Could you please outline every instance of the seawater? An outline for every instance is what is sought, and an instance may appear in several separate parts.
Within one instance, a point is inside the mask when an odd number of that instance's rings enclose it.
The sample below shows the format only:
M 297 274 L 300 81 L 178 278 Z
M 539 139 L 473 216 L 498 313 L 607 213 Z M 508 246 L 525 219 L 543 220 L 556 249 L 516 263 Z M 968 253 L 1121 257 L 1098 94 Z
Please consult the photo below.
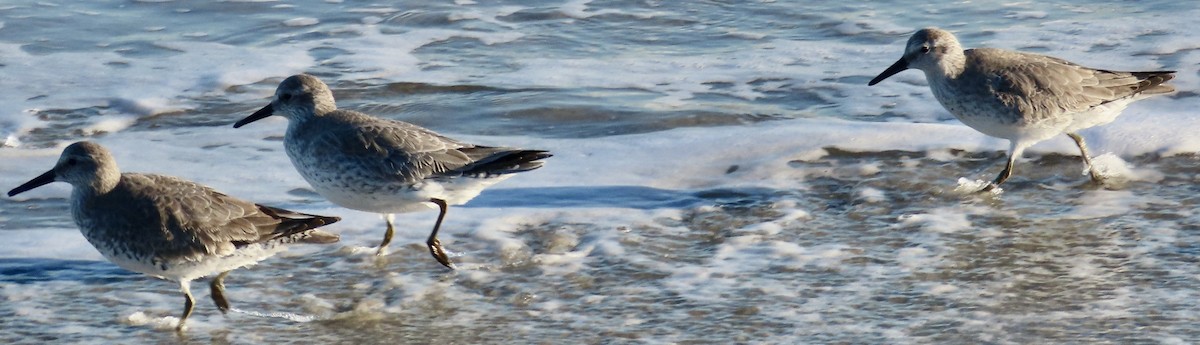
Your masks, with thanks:
M 1193 38 L 1200 9 L 1186 2 L 966 2 L 919 4 L 894 1 L 848 4 L 789 1 L 416 1 L 404 2 L 334 1 L 258 1 L 9 1 L 0 10 L 0 186 L 8 190 L 50 168 L 63 145 L 91 139 L 111 148 L 123 170 L 177 175 L 261 203 L 344 218 L 329 229 L 343 234 L 341 245 L 302 247 L 230 275 L 226 286 L 236 311 L 223 317 L 208 301 L 206 288 L 194 288 L 199 304 L 182 339 L 170 329 L 181 308 L 177 285 L 123 271 L 103 260 L 77 232 L 65 201 L 70 187 L 58 182 L 0 203 L 0 341 L 7 343 L 195 342 L 200 343 L 889 343 L 1145 343 L 1184 344 L 1200 341 L 1196 165 L 1199 43 Z M 294 171 L 281 149 L 285 122 L 277 117 L 235 130 L 230 124 L 265 105 L 279 80 L 294 73 L 313 73 L 329 83 L 341 107 L 415 123 L 469 142 L 552 150 L 546 167 L 494 186 L 468 205 L 451 209 L 440 237 L 461 270 L 447 271 L 430 258 L 422 244 L 436 213 L 402 213 L 392 255 L 380 259 L 369 254 L 384 230 L 379 216 L 343 209 L 316 196 Z M 1000 195 L 974 195 L 957 190 L 1000 170 L 1007 143 L 966 128 L 936 104 L 921 73 L 909 70 L 871 88 L 864 84 L 898 58 L 909 33 L 929 25 L 954 31 L 967 47 L 997 47 L 1051 54 L 1088 66 L 1122 70 L 1178 70 L 1175 94 L 1139 101 L 1112 124 L 1083 131 L 1100 163 L 1118 178 L 1110 189 L 1089 185 L 1072 143 L 1064 136 L 1031 147 Z

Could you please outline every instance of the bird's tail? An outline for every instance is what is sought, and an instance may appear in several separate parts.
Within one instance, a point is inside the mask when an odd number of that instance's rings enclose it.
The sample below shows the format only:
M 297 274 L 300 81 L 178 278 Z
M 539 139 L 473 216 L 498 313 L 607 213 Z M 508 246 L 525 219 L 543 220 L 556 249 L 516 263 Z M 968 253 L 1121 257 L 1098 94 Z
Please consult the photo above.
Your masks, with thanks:
M 462 149 L 463 151 L 472 150 L 484 150 L 493 151 L 477 160 L 453 171 L 464 176 L 483 176 L 483 177 L 516 173 L 538 169 L 545 163 L 540 160 L 553 156 L 548 151 L 536 150 L 520 150 L 502 149 L 487 147 L 476 147 L 469 149 Z M 470 156 L 473 152 L 465 152 Z
M 340 240 L 339 235 L 319 230 L 317 228 L 340 221 L 339 217 L 322 216 L 302 213 L 261 205 L 257 205 L 261 211 L 281 221 L 274 233 L 276 238 L 289 237 L 300 243 L 323 244 L 334 243 Z
M 1175 91 L 1174 87 L 1165 83 L 1174 78 L 1175 71 L 1156 71 L 1152 72 L 1129 72 L 1140 81 L 1133 87 L 1133 92 L 1148 95 L 1168 93 Z

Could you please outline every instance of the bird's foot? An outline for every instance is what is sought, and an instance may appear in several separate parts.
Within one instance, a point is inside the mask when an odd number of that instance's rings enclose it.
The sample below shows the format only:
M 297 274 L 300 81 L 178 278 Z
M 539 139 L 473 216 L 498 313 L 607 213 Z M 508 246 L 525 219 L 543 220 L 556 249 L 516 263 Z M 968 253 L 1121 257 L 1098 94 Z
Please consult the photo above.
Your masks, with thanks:
M 999 187 L 999 185 L 993 182 L 989 182 L 982 188 L 975 192 L 978 193 L 986 193 L 997 194 L 1003 191 L 1003 189 Z
M 454 265 L 450 262 L 449 258 L 441 244 L 439 239 L 434 238 L 427 242 L 428 247 L 432 256 L 440 263 L 446 267 L 451 269 L 455 269 Z
M 957 182 L 957 186 L 954 187 L 953 192 L 954 194 L 966 196 L 971 195 L 978 195 L 989 192 L 996 193 L 998 188 L 993 182 L 975 179 L 975 180 L 964 178 L 966 177 L 960 177 Z

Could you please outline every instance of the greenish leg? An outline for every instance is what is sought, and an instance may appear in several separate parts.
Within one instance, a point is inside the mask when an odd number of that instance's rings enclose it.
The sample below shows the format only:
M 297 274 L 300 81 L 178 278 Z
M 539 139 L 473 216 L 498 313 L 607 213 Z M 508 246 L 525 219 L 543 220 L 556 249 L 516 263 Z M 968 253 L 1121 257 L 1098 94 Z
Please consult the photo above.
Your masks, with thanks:
M 184 327 L 186 319 L 190 316 L 193 310 L 194 304 L 194 300 L 192 295 L 190 291 L 190 281 L 180 281 L 181 289 L 185 296 L 185 301 L 184 310 L 182 315 L 176 328 L 176 331 L 182 331 Z
M 440 242 L 437 238 L 437 234 L 447 212 L 448 206 L 444 200 L 438 199 L 431 199 L 429 200 L 438 206 L 440 212 L 434 227 L 427 241 L 427 244 L 431 254 L 436 260 L 447 268 L 454 269 L 453 265 L 451 263 Z
M 1090 178 L 1097 183 L 1102 183 L 1104 179 L 1095 168 L 1090 158 L 1090 154 L 1087 148 L 1083 137 L 1075 133 L 1066 133 L 1076 144 L 1080 150 L 1084 163 L 1086 164 L 1089 171 Z
M 1015 162 L 1015 156 L 1010 155 L 1007 161 L 1006 168 L 1002 171 L 1000 173 L 994 181 L 990 183 L 981 190 L 981 192 L 991 191 L 1007 180 L 1011 176 Z
M 394 235 L 394 228 L 393 224 L 394 216 L 391 214 L 387 214 L 385 217 L 387 223 L 387 227 L 384 238 L 378 248 L 376 255 L 382 256 L 387 254 L 386 249 L 392 240 Z
M 228 275 L 230 271 L 225 271 L 216 276 L 210 283 L 211 293 L 211 297 L 216 305 L 223 314 L 228 312 L 230 305 L 224 294 L 225 290 L 224 289 L 223 279 Z

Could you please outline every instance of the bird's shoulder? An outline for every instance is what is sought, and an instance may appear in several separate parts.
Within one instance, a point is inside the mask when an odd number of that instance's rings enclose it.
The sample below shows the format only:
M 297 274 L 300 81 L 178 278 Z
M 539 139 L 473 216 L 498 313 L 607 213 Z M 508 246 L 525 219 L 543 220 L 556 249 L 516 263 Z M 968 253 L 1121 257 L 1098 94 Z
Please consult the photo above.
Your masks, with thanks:
M 1001 78 L 1033 78 L 1060 75 L 1083 75 L 1085 70 L 1089 69 L 1064 59 L 1046 55 L 995 48 L 977 48 L 964 51 L 967 58 L 967 68 L 976 73 L 992 75 Z
M 1026 113 L 1035 112 L 1048 116 L 1058 112 L 1077 112 L 1086 110 L 1119 96 L 1103 79 L 1113 73 L 1090 68 L 1059 58 L 1038 54 L 991 48 L 976 48 L 968 54 L 968 74 L 972 82 L 984 87 L 988 93 L 995 96 L 1008 106 Z
M 222 208 L 235 207 L 244 209 L 253 207 L 254 203 L 235 198 L 204 185 L 188 180 L 168 175 L 133 173 L 123 173 L 118 188 L 124 190 L 124 194 L 136 199 L 144 199 L 154 201 L 155 207 L 161 208 L 186 209 L 206 208 L 210 209 L 216 207 Z
M 353 111 L 339 110 L 310 120 L 302 128 L 296 132 L 297 140 L 303 139 L 311 145 L 339 151 L 342 155 L 391 156 L 405 156 L 440 152 L 473 146 L 439 134 L 429 129 L 408 122 L 376 117 Z
M 142 217 L 149 217 L 154 220 L 145 223 L 162 231 L 166 243 L 162 244 L 180 253 L 228 253 L 240 244 L 258 242 L 269 236 L 279 221 L 273 217 L 260 211 L 260 205 L 231 196 L 204 185 L 173 176 L 152 174 L 124 173 L 118 187 L 119 197 L 137 206 L 131 212 L 136 212 Z

